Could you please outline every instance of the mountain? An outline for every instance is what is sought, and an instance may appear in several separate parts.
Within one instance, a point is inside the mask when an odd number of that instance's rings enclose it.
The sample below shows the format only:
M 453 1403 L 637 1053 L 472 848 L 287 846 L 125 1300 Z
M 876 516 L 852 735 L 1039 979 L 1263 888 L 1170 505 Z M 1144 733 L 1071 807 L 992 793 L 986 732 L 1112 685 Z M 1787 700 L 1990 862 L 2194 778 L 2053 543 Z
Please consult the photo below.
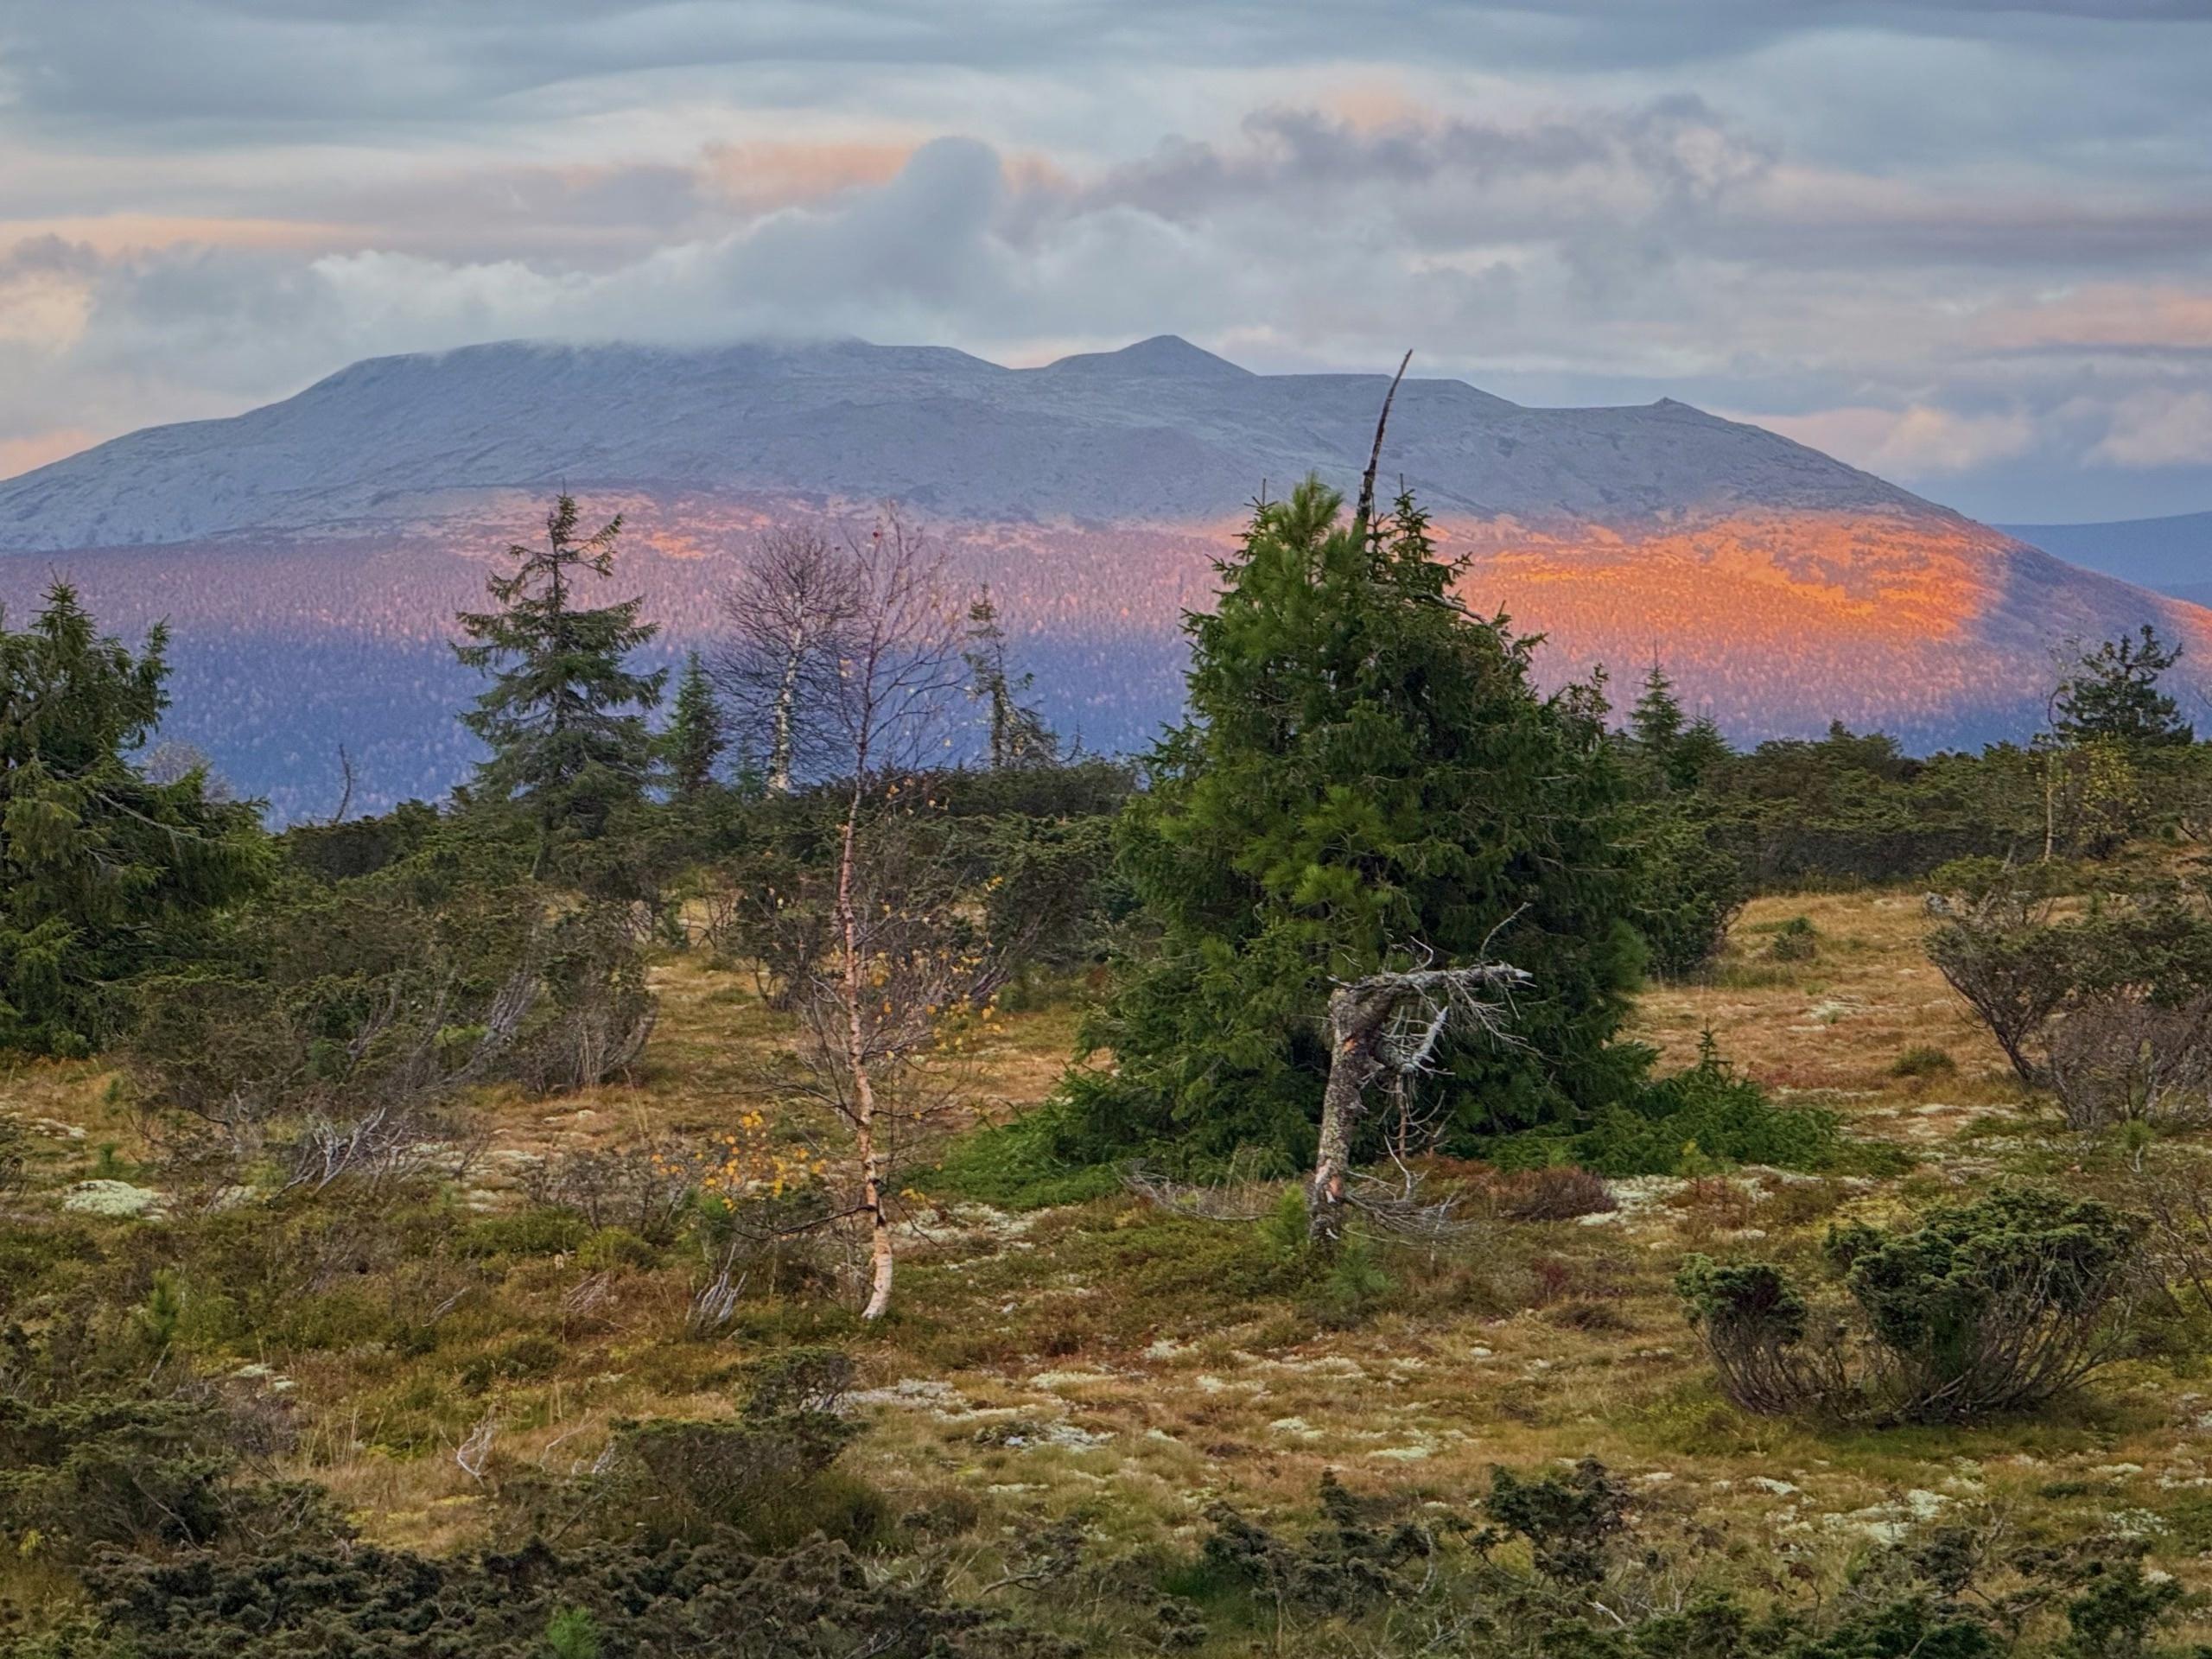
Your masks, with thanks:
M 2005 532 L 2075 564 L 2202 605 L 2212 605 L 2212 512 L 2104 523 L 2004 526 Z
M 944 348 L 764 342 L 698 350 L 509 343 L 356 363 L 287 400 L 231 418 L 143 429 L 0 485 L 1 593 L 17 611 L 56 572 L 126 631 L 168 616 L 177 671 L 168 733 L 200 744 L 239 784 L 293 816 L 330 810 L 342 741 L 365 783 L 355 806 L 441 791 L 463 772 L 472 751 L 450 716 L 474 686 L 450 660 L 451 611 L 478 601 L 489 563 L 565 486 L 591 514 L 626 514 L 620 590 L 644 592 L 671 652 L 715 636 L 717 594 L 765 525 L 796 516 L 853 519 L 887 497 L 941 542 L 963 582 L 989 581 L 1056 723 L 1102 749 L 1138 746 L 1179 707 L 1181 613 L 1209 601 L 1213 569 L 1251 499 L 1313 473 L 1349 489 L 1370 444 L 1384 376 L 1255 374 L 1172 336 L 1020 370 Z M 2150 620 L 2190 646 L 2190 691 L 2212 687 L 2212 613 L 2086 570 L 1785 438 L 1669 400 L 1636 408 L 1524 408 L 1455 380 L 1409 378 L 1396 397 L 1383 464 L 1431 507 L 1470 604 L 1549 636 L 1539 663 L 1554 682 L 1603 662 L 1627 677 L 1656 657 L 1739 738 L 1821 730 L 1831 718 L 1890 729 L 1922 747 L 2024 734 L 2040 709 L 2056 639 L 2102 637 Z
M 0 550 L 30 550 L 199 540 L 245 531 L 325 531 L 389 519 L 449 490 L 622 486 L 867 499 L 888 495 L 928 512 L 979 520 L 1188 521 L 1233 512 L 1269 480 L 1277 488 L 1310 472 L 1349 478 L 1366 455 L 1384 382 L 1375 375 L 1256 375 L 1169 336 L 1019 371 L 944 348 L 750 345 L 707 351 L 504 344 L 357 363 L 289 399 L 236 417 L 141 430 L 0 485 Z M 1908 493 L 1760 429 L 1726 422 L 1669 400 L 1636 409 L 1526 410 L 1456 381 L 1411 379 L 1394 407 L 1390 461 L 1440 512 L 1582 519 L 1753 506 L 1852 510 L 1924 507 Z

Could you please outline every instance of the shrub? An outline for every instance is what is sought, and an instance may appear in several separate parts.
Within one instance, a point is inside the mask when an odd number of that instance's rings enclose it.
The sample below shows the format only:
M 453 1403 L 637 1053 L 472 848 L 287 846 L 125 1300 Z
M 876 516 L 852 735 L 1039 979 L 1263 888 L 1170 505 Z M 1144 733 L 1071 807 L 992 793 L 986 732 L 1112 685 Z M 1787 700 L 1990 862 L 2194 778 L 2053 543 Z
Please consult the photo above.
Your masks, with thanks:
M 1958 1421 L 2042 1403 L 2117 1355 L 2125 1337 L 2123 1314 L 2142 1255 L 2139 1228 L 2104 1204 L 2012 1187 L 1967 1205 L 1939 1208 L 1914 1229 L 1885 1236 L 1861 1224 L 1834 1230 L 1827 1248 L 1866 1320 L 1878 1357 L 1878 1383 L 1899 1415 L 1916 1421 Z
M 1894 1421 L 1957 1422 L 2038 1405 L 2073 1386 L 2121 1351 L 2142 1249 L 2138 1225 L 2101 1203 L 2013 1187 L 1971 1204 L 1934 1210 L 1916 1225 L 1885 1235 L 1862 1224 L 1832 1230 L 1826 1249 L 1855 1310 L 1865 1360 L 1854 1375 L 1846 1363 L 1839 1336 L 1814 1332 L 1808 1300 L 1776 1268 L 1760 1262 L 1721 1266 L 1692 1256 L 1678 1279 L 1677 1288 L 1730 1396 L 1749 1409 L 1771 1413 L 1814 1407 L 1854 1410 Z
M 1891 1065 L 1890 1072 L 1892 1077 L 1902 1079 L 1929 1079 L 1955 1073 L 1957 1068 L 1955 1058 L 1942 1047 L 1918 1044 L 1907 1049 Z
M 1560 1221 L 1616 1211 L 1619 1207 L 1603 1179 L 1589 1171 L 1572 1166 L 1552 1166 L 1513 1173 L 1503 1180 L 1498 1195 L 1502 1212 L 1512 1220 L 1529 1222 Z
M 2070 1115 L 2088 1127 L 2158 1109 L 2196 1110 L 2196 1098 L 2212 1091 L 2212 887 L 2204 881 L 2145 884 L 2133 890 L 2093 894 L 2083 914 L 2063 918 L 2056 912 L 2057 877 L 2025 871 L 1950 870 L 1959 891 L 1930 896 L 1930 911 L 1942 918 L 1926 943 L 1930 958 L 1987 1027 L 2024 1084 L 2058 1087 Z
M 1738 1405 L 1753 1412 L 1773 1414 L 1836 1402 L 1842 1393 L 1834 1347 L 1807 1349 L 1811 1315 L 1804 1299 L 1779 1270 L 1767 1263 L 1719 1264 L 1700 1254 L 1687 1257 L 1675 1281 L 1690 1321 L 1704 1340 L 1724 1393 Z
M 733 1529 L 763 1548 L 785 1547 L 817 1531 L 857 1547 L 880 1542 L 889 1524 L 888 1510 L 880 1493 L 832 1468 L 858 1430 L 838 1409 L 855 1376 L 850 1357 L 832 1348 L 801 1348 L 778 1354 L 753 1368 L 749 1395 L 739 1416 L 730 1421 L 658 1420 L 622 1423 L 588 1495 L 608 1524 L 655 1539 L 698 1541 L 719 1529 Z
M 1764 952 L 1770 959 L 1779 962 L 1800 963 L 1815 960 L 1819 955 L 1819 931 L 1808 918 L 1802 914 L 1789 918 L 1776 930 Z
M 282 1532 L 336 1529 L 317 1490 L 241 1478 L 240 1446 L 251 1434 L 212 1397 L 147 1398 L 92 1393 L 50 1406 L 0 1395 L 0 1535 L 22 1553 L 45 1553 L 66 1560 L 86 1559 L 101 1547 L 198 1547 Z
M 585 1240 L 575 1253 L 578 1265 L 588 1270 L 597 1271 L 621 1268 L 649 1268 L 658 1262 L 661 1250 L 651 1241 L 621 1226 L 601 1227 Z
M 406 1654 L 429 1659 L 650 1659 L 702 1654 L 742 1659 L 1066 1659 L 1065 1644 L 1033 1635 L 1008 1618 L 950 1599 L 938 1575 L 880 1577 L 869 1573 L 842 1544 L 818 1540 L 785 1554 L 760 1554 L 734 1534 L 719 1533 L 693 1543 L 631 1540 L 584 1546 L 560 1554 L 538 1542 L 515 1552 L 442 1560 L 370 1546 L 340 1551 L 311 1545 L 241 1560 L 201 1558 L 170 1564 L 128 1558 L 106 1563 L 87 1574 L 99 1625 L 56 1653 L 82 1659 L 290 1659 L 307 1654 Z
M 535 1166 L 525 1173 L 524 1187 L 534 1205 L 575 1211 L 594 1230 L 620 1227 L 658 1244 L 671 1241 L 698 1187 L 699 1159 L 673 1146 L 648 1141 L 613 1147 L 570 1149 Z
M 1626 1528 L 1629 1506 L 1627 1490 L 1595 1459 L 1584 1458 L 1569 1471 L 1548 1471 L 1533 1478 L 1519 1477 L 1503 1466 L 1493 1466 L 1491 1490 L 1483 1504 L 1492 1521 L 1528 1540 L 1539 1573 L 1568 1583 L 1594 1583 L 1604 1576 L 1608 1552 Z
M 594 1231 L 582 1217 L 563 1210 L 534 1207 L 514 1214 L 483 1217 L 471 1223 L 460 1237 L 461 1254 L 474 1258 L 563 1255 L 578 1250 Z
M 1372 1241 L 1355 1234 L 1344 1239 L 1339 1248 L 1327 1258 L 1327 1266 L 1313 1292 L 1319 1313 L 1332 1323 L 1346 1326 L 1357 1323 L 1376 1302 L 1395 1287 L 1395 1282 L 1382 1267 Z
M 856 1377 L 856 1368 L 850 1356 L 839 1349 L 820 1346 L 804 1346 L 785 1350 L 755 1363 L 748 1370 L 750 1389 L 746 1414 L 755 1421 L 773 1420 L 793 1416 L 832 1416 L 839 1414 Z
M 788 1545 L 817 1530 L 857 1547 L 879 1541 L 889 1521 L 881 1497 L 858 1482 L 834 1475 L 830 1466 L 852 1437 L 849 1426 L 834 1420 L 795 1417 L 721 1421 L 665 1419 L 620 1424 L 597 1488 L 598 1508 L 606 1522 L 658 1541 L 702 1541 L 721 1529 L 739 1533 L 758 1546 Z
M 0 1198 L 4 1198 L 16 1190 L 22 1183 L 28 1158 L 29 1136 L 19 1120 L 11 1113 L 0 1115 Z
M 949 1147 L 929 1188 L 1004 1208 L 1021 1210 L 1085 1202 L 1120 1190 L 1121 1172 L 1111 1161 L 1087 1161 L 1085 1147 L 1076 1156 L 1064 1154 L 1061 1143 L 1069 1131 L 1069 1108 L 1054 1101 L 1004 1125 L 979 1127 L 959 1138 Z M 1069 1085 L 1080 1091 L 1079 1077 Z
M 1498 1143 L 1493 1152 L 1502 1164 L 1573 1163 L 1610 1177 L 1694 1173 L 1747 1162 L 1798 1170 L 1832 1166 L 1841 1151 L 1839 1120 L 1834 1113 L 1814 1108 L 1777 1108 L 1756 1083 L 1738 1074 L 1719 1055 L 1708 1033 L 1695 1066 L 1643 1085 L 1625 1103 L 1601 1111 L 1590 1128 L 1572 1136 L 1520 1135 Z
M 1930 912 L 1942 918 L 1926 940 L 1927 955 L 1953 988 L 1967 1002 L 1999 1046 L 2024 1084 L 2037 1087 L 2044 1079 L 2041 1050 L 2050 1022 L 2075 989 L 2075 935 L 2051 918 L 2051 895 L 2038 887 L 2001 881 L 1929 898 Z
M 1357 1613 L 1390 1597 L 1398 1586 L 1398 1568 L 1407 1561 L 1427 1557 L 1433 1547 L 1429 1533 L 1409 1523 L 1384 1525 L 1370 1509 L 1339 1484 L 1333 1473 L 1324 1472 L 1318 1486 L 1322 1521 L 1303 1539 L 1287 1539 L 1251 1520 L 1227 1502 L 1216 1502 L 1205 1512 L 1211 1529 L 1202 1548 L 1200 1567 L 1206 1579 L 1255 1592 L 1262 1603 L 1294 1607 L 1307 1613 Z
M 2070 1128 L 2087 1130 L 2134 1122 L 2191 1128 L 2212 1120 L 2212 997 L 2198 996 L 2172 1007 L 2106 995 L 2085 1000 L 2056 1025 L 2049 1040 L 2048 1075 Z

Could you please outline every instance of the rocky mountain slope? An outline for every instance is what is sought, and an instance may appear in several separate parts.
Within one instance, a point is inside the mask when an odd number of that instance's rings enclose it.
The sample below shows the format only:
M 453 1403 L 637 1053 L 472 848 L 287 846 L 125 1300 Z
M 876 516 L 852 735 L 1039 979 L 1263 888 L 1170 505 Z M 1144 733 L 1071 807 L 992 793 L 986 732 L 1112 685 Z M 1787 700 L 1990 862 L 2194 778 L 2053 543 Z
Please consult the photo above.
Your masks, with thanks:
M 622 589 L 643 591 L 671 649 L 712 640 L 718 593 L 766 524 L 795 517 L 850 517 L 889 497 L 944 543 L 961 582 L 991 582 L 1055 721 L 1101 748 L 1139 746 L 1178 708 L 1180 613 L 1208 601 L 1212 567 L 1249 500 L 1312 473 L 1348 487 L 1365 455 L 1386 382 L 1382 375 L 1257 375 L 1169 336 L 1020 370 L 941 348 L 760 343 L 702 350 L 508 343 L 357 363 L 288 400 L 229 419 L 144 429 L 0 485 L 0 597 L 16 613 L 58 571 L 125 631 L 169 617 L 179 674 L 170 730 L 206 747 L 240 785 L 298 814 L 326 803 L 342 741 L 361 767 L 365 803 L 440 791 L 464 771 L 470 751 L 450 719 L 472 684 L 450 662 L 451 611 L 479 598 L 488 558 L 532 528 L 548 495 L 566 486 L 592 514 L 626 513 Z M 1414 486 L 1466 566 L 1465 597 L 1550 639 L 1540 661 L 1554 681 L 1605 663 L 1622 680 L 1657 658 L 1740 739 L 1821 729 L 1831 718 L 1893 730 L 1920 748 L 2026 734 L 2041 709 L 2055 642 L 2155 623 L 2188 645 L 2186 695 L 2212 709 L 2212 613 L 2081 569 L 1800 444 L 1669 400 L 1635 409 L 1526 409 L 1454 380 L 1408 379 L 1392 413 L 1384 474 Z
M 1312 471 L 1344 481 L 1365 457 L 1385 379 L 1369 375 L 1255 375 L 1170 336 L 1020 371 L 940 348 L 748 345 L 707 351 L 507 344 L 357 363 L 288 400 L 229 419 L 147 429 L 0 485 L 0 550 L 37 550 L 194 540 L 249 531 L 323 529 L 410 513 L 449 490 L 640 486 L 865 499 L 887 495 L 933 514 L 986 520 L 1179 520 L 1234 512 L 1266 482 L 1278 489 Z M 1751 506 L 1833 510 L 1925 508 L 1904 492 L 1779 436 L 1668 401 L 1635 409 L 1525 409 L 1452 380 L 1411 379 L 1394 408 L 1389 461 L 1440 513 L 1609 519 Z

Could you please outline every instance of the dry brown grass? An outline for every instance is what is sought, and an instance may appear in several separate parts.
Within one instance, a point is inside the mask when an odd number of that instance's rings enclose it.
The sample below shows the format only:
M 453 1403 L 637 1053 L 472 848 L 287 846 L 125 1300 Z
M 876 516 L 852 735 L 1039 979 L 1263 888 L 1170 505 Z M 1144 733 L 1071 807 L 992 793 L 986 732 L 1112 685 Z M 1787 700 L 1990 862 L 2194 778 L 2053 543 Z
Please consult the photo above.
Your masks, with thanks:
M 1490 1465 L 1597 1455 L 1634 1483 L 1659 1529 L 1720 1529 L 1758 1559 L 1789 1554 L 1828 1575 L 1898 1515 L 2012 1505 L 2022 1522 L 2062 1534 L 2090 1529 L 2112 1511 L 2179 1510 L 2151 1540 L 2158 1563 L 2194 1581 L 2212 1544 L 2212 1389 L 2148 1358 L 2113 1370 L 2089 1399 L 2035 1420 L 1965 1432 L 1842 1433 L 1743 1416 L 1717 1397 L 1670 1288 L 1685 1250 L 1804 1259 L 1839 1215 L 1886 1216 L 2001 1169 L 2048 1169 L 2054 1153 L 2037 1135 L 1988 1135 L 2026 1122 L 2004 1063 L 1921 956 L 1917 895 L 1874 893 L 1757 901 L 1711 984 L 1656 986 L 1640 1000 L 1634 1033 L 1686 1065 L 1709 1028 L 1724 1055 L 1760 1082 L 1833 1103 L 1854 1130 L 1908 1145 L 1920 1166 L 1888 1183 L 1752 1174 L 1624 1191 L 1620 1211 L 1566 1221 L 1487 1220 L 1465 1240 L 1381 1255 L 1395 1287 L 1351 1323 L 1324 1318 L 1305 1292 L 1238 1289 L 1253 1227 L 1169 1218 L 1131 1196 L 1022 1217 L 951 1203 L 923 1207 L 926 1232 L 909 1239 L 898 1312 L 872 1330 L 817 1296 L 753 1305 L 727 1339 L 698 1343 L 681 1334 L 695 1263 L 681 1256 L 619 1274 L 605 1302 L 578 1319 L 561 1307 L 586 1270 L 559 1257 L 515 1264 L 481 1315 L 482 1346 L 518 1330 L 559 1332 L 563 1347 L 553 1371 L 457 1394 L 454 1352 L 408 1360 L 343 1351 L 269 1357 L 296 1381 L 302 1471 L 329 1484 L 372 1537 L 437 1548 L 467 1541 L 480 1525 L 482 1487 L 454 1461 L 456 1440 L 487 1414 L 499 1422 L 489 1478 L 529 1466 L 560 1472 L 595 1454 L 616 1416 L 727 1413 L 746 1360 L 794 1338 L 841 1340 L 861 1360 L 873 1425 L 853 1464 L 907 1500 L 956 1492 L 982 1512 L 982 1536 L 1080 1510 L 1115 1544 L 1185 1541 L 1214 1495 L 1262 1507 L 1306 1503 L 1325 1468 L 1358 1486 L 1462 1501 L 1484 1489 Z M 789 1030 L 738 977 L 683 958 L 656 970 L 664 1014 L 644 1076 L 563 1101 L 488 1100 L 493 1152 L 506 1163 L 643 1131 L 711 1135 L 747 1110 L 798 1113 Z M 968 1109 L 995 1119 L 1041 1099 L 1068 1057 L 1073 1013 L 1012 1014 L 977 1055 Z M 88 1128 L 87 1141 L 49 1140 L 53 1173 L 118 1129 L 96 1068 L 19 1068 L 0 1085 L 0 1106 Z M 1761 931 L 1802 913 L 1819 930 L 1815 961 L 1772 963 Z M 1060 1443 L 994 1446 L 977 1430 L 1015 1420 L 1056 1427 Z M 1892 1075 L 1899 1054 L 1922 1045 L 1947 1050 L 1957 1071 L 1925 1078 Z

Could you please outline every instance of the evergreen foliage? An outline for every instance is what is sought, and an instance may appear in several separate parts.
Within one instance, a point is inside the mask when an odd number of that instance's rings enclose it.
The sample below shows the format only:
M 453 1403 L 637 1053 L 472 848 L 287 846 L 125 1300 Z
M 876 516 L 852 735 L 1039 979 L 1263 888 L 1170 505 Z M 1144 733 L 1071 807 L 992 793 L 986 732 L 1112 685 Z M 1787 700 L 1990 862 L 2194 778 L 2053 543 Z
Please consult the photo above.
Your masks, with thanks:
M 715 766 L 728 746 L 724 720 L 700 654 L 696 650 L 689 654 L 674 699 L 671 723 L 661 741 L 670 786 L 678 800 L 694 800 L 713 785 Z
M 1572 1164 L 1612 1178 L 1694 1173 L 1747 1164 L 1802 1170 L 1829 1168 L 1838 1161 L 1844 1149 L 1837 1115 L 1817 1107 L 1777 1108 L 1757 1084 L 1733 1071 L 1707 1036 L 1695 1066 L 1644 1084 L 1620 1102 L 1602 1108 L 1589 1126 L 1567 1133 L 1538 1129 L 1502 1140 L 1489 1150 L 1506 1166 Z
M 257 887 L 270 866 L 268 846 L 251 804 L 209 799 L 204 772 L 191 770 L 154 783 L 129 758 L 144 744 L 166 704 L 165 631 L 156 628 L 137 656 L 112 637 L 102 637 L 71 587 L 57 582 L 29 626 L 12 630 L 0 616 L 0 1046 L 55 1054 L 84 1054 L 109 1035 L 128 1012 L 111 994 L 118 984 L 157 966 L 188 960 L 204 949 L 220 909 Z
M 2191 726 L 2182 719 L 2175 699 L 2158 690 L 2159 677 L 2180 660 L 2183 647 L 2163 644 L 2152 625 L 2144 624 L 2138 636 L 2105 641 L 2094 652 L 2080 654 L 2057 688 L 2051 704 L 2053 733 L 2067 744 L 2107 740 L 2145 746 L 2188 745 L 2195 739 Z
M 486 582 L 496 608 L 456 618 L 473 644 L 455 646 L 460 662 L 493 677 L 493 683 L 461 719 L 493 752 L 478 769 L 478 799 L 521 807 L 538 827 L 540 868 L 557 841 L 601 835 L 617 806 L 639 798 L 651 776 L 654 747 L 643 714 L 659 701 L 666 671 L 635 674 L 625 665 L 628 655 L 653 639 L 657 628 L 639 620 L 642 600 L 633 598 L 596 608 L 578 605 L 575 588 L 584 575 L 609 576 L 621 522 L 620 516 L 580 540 L 577 503 L 564 493 L 548 512 L 543 547 L 510 546 L 514 569 Z
M 2003 1187 L 1975 1201 L 1937 1208 L 1913 1224 L 1880 1231 L 1861 1222 L 1832 1230 L 1825 1248 L 1850 1300 L 1865 1359 L 1854 1368 L 1844 1344 L 1847 1332 L 1831 1321 L 1816 1331 L 1805 1295 L 1779 1270 L 1760 1262 L 1719 1265 L 1700 1255 L 1687 1257 L 1676 1284 L 1689 1318 L 1704 1337 L 1726 1390 L 1746 1409 L 1768 1412 L 1812 1409 L 1866 1416 L 1878 1421 L 1965 1422 L 2045 1403 L 2124 1351 L 2130 1294 L 2138 1286 L 2142 1245 L 2140 1224 L 2100 1202 L 2030 1187 Z
M 1007 664 L 1007 635 L 987 585 L 969 607 L 963 660 L 969 671 L 969 695 L 984 707 L 987 721 L 988 764 L 993 769 L 1052 765 L 1058 756 L 1058 741 L 1036 709 L 1020 700 L 1033 685 L 1033 674 L 1012 675 Z
M 1151 788 L 1124 813 L 1121 861 L 1146 923 L 1160 931 L 1157 954 L 1128 964 L 1090 1039 L 1116 1052 L 1118 1076 L 1078 1077 L 1065 1124 L 1090 1153 L 1169 1141 L 1204 1156 L 1256 1144 L 1297 1165 L 1310 1156 L 1326 1065 L 1320 1019 L 1330 982 L 1407 964 L 1416 951 L 1448 963 L 1499 955 L 1535 976 L 1515 1017 L 1524 1046 L 1459 1046 L 1446 1058 L 1457 1138 L 1578 1116 L 1631 1087 L 1645 1052 L 1611 1043 L 1643 954 L 1628 920 L 1636 875 L 1620 838 L 1628 783 L 1586 696 L 1541 697 L 1529 683 L 1530 640 L 1466 613 L 1451 597 L 1454 565 L 1437 556 L 1421 510 L 1406 495 L 1375 531 L 1340 521 L 1340 497 L 1310 480 L 1287 500 L 1259 506 L 1237 553 L 1217 567 L 1224 585 L 1216 611 L 1191 620 L 1190 716 L 1149 757 Z
M 1648 673 L 1640 695 L 1630 713 L 1627 728 L 1631 741 L 1638 750 L 1665 770 L 1685 733 L 1687 721 L 1670 680 L 1660 663 L 1655 660 Z

